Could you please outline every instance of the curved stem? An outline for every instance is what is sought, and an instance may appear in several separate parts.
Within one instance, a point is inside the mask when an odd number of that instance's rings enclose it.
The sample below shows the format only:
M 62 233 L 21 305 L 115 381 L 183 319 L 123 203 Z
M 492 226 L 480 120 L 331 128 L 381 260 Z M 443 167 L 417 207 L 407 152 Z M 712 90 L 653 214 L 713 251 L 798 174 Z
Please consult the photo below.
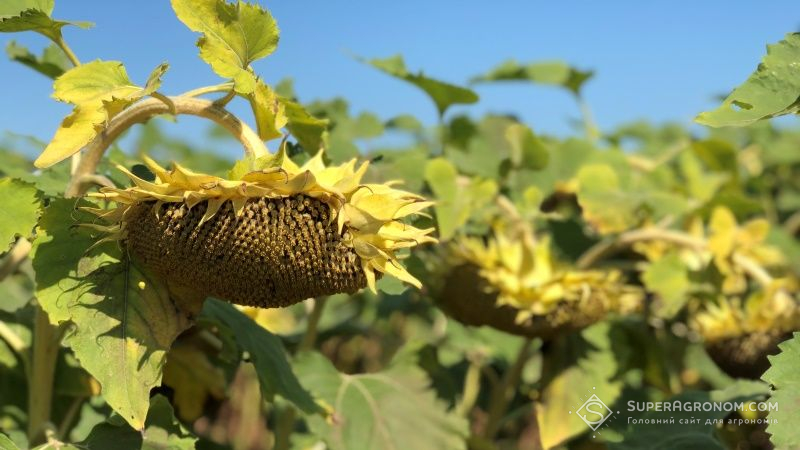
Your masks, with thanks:
M 182 97 L 198 97 L 207 94 L 211 93 L 226 92 L 230 91 L 234 87 L 232 82 L 221 83 L 221 84 L 203 87 L 191 90 L 184 93 L 179 96 Z
M 708 243 L 704 240 L 682 232 L 657 228 L 647 228 L 649 229 L 634 230 L 624 233 L 615 238 L 602 241 L 589 249 L 576 261 L 576 267 L 582 270 L 590 267 L 600 260 L 623 249 L 627 248 L 637 242 L 650 241 L 656 240 L 671 243 L 699 253 L 708 250 Z M 767 287 L 773 280 L 772 276 L 757 262 L 746 256 L 738 253 L 733 253 L 731 257 L 734 264 L 763 286 Z
M 65 193 L 67 197 L 74 197 L 82 194 L 83 187 L 77 182 L 82 176 L 94 173 L 105 151 L 122 133 L 136 124 L 145 122 L 153 117 L 169 113 L 171 108 L 160 99 L 150 98 L 135 104 L 112 119 L 106 129 L 87 146 L 86 151 Z M 250 156 L 259 157 L 268 154 L 266 147 L 257 134 L 246 124 L 225 109 L 215 105 L 209 100 L 178 96 L 180 97 L 169 97 L 177 114 L 192 115 L 202 117 L 213 121 L 227 130 L 242 143 L 245 153 Z
M 704 240 L 696 238 L 685 233 L 657 228 L 649 228 L 633 230 L 622 234 L 614 238 L 604 240 L 589 249 L 580 257 L 576 263 L 577 269 L 586 269 L 590 267 L 600 260 L 623 249 L 627 248 L 637 242 L 656 240 L 660 240 L 696 250 L 701 251 L 706 248 L 706 244 Z

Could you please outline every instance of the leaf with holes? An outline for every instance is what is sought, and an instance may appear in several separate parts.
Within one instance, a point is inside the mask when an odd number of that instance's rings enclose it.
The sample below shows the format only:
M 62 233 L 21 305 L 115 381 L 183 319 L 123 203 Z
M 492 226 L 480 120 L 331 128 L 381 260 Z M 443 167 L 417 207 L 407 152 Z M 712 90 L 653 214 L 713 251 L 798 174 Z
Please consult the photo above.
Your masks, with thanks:
M 736 88 L 722 103 L 717 109 L 699 114 L 694 121 L 713 127 L 732 126 L 744 126 L 760 120 L 787 114 L 794 114 L 798 112 L 798 99 L 800 99 L 800 75 L 797 68 L 800 57 L 800 33 L 787 34 L 785 39 L 775 44 L 767 46 L 767 52 L 758 67 L 745 82 Z

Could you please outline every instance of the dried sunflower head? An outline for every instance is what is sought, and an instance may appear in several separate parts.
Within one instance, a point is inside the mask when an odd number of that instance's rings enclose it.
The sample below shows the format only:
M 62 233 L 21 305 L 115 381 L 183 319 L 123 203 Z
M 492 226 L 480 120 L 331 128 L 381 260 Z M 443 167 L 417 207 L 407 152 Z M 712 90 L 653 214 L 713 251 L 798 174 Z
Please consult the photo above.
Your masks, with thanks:
M 115 202 L 115 209 L 88 209 L 108 222 L 109 226 L 95 227 L 109 234 L 105 239 L 120 241 L 134 260 L 166 282 L 174 296 L 198 301 L 213 296 L 243 305 L 262 307 L 282 307 L 312 297 L 344 292 L 351 293 L 368 286 L 374 291 L 376 279 L 385 273 L 418 287 L 421 283 L 404 269 L 397 255 L 398 250 L 436 241 L 429 235 L 434 229 L 420 229 L 401 222 L 403 218 L 420 212 L 431 204 L 419 196 L 394 188 L 392 184 L 362 184 L 361 179 L 367 169 L 367 162 L 357 167 L 355 160 L 338 166 L 325 166 L 321 151 L 301 167 L 289 160 L 283 148 L 277 154 L 237 163 L 227 179 L 194 172 L 177 164 L 168 171 L 147 157 L 144 162 L 155 175 L 155 181 L 147 181 L 120 167 L 135 185 L 128 188 L 104 188 L 92 196 Z
M 716 303 L 706 303 L 692 318 L 692 327 L 703 339 L 710 355 L 718 365 L 731 375 L 752 378 L 758 378 L 769 365 L 767 355 L 778 353 L 777 345 L 793 331 L 800 329 L 800 302 L 791 294 L 798 291 L 796 282 L 788 279 L 774 280 L 766 289 L 753 293 L 743 302 L 740 297 L 720 296 Z
M 471 325 L 487 325 L 515 334 L 547 338 L 561 332 L 578 329 L 600 320 L 609 312 L 627 313 L 639 309 L 642 298 L 641 291 L 625 284 L 621 272 L 598 270 L 575 270 L 559 264 L 552 255 L 549 239 L 536 240 L 532 232 L 525 228 L 508 229 L 498 224 L 493 235 L 486 241 L 474 238 L 462 238 L 450 247 L 449 264 L 453 268 L 447 276 L 440 296 L 440 303 L 447 312 L 458 320 Z

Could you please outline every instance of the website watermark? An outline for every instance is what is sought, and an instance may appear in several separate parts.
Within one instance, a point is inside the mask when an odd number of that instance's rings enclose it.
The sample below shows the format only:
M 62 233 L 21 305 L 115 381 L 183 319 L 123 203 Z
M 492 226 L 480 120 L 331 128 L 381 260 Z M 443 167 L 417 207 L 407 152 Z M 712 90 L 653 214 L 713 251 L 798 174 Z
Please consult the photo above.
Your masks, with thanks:
M 628 412 L 647 412 L 651 411 L 662 412 L 731 412 L 738 411 L 763 412 L 778 411 L 778 404 L 775 402 L 758 402 L 754 401 L 746 402 L 693 402 L 685 401 L 639 402 L 631 400 L 627 402 Z
M 665 425 L 683 424 L 688 425 L 705 424 L 703 425 L 749 425 L 774 424 L 778 421 L 762 414 L 779 411 L 778 402 L 764 401 L 686 401 L 682 400 L 646 401 L 629 400 L 625 404 L 626 408 L 624 412 L 612 410 L 595 392 L 596 388 L 594 387 L 581 396 L 575 408 L 569 410 L 569 414 L 575 414 L 591 429 L 593 439 L 601 434 L 601 428 L 606 428 L 611 421 L 629 412 L 626 424 Z M 647 413 L 665 413 L 700 413 L 701 417 L 687 416 L 670 417 L 664 414 L 648 417 Z M 728 416 L 736 411 L 744 414 L 731 417 Z

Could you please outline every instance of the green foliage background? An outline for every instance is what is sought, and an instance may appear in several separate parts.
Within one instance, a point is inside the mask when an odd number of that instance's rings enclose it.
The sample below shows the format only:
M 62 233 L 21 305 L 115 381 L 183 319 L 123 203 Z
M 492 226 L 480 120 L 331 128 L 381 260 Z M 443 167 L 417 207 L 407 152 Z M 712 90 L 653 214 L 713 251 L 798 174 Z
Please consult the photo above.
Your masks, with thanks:
M 351 114 L 346 98 L 304 101 L 288 80 L 268 80 L 257 75 L 249 64 L 274 52 L 280 35 L 275 17 L 258 5 L 241 2 L 171 0 L 177 18 L 198 34 L 199 55 L 223 81 L 183 96 L 215 95 L 216 106 L 239 99 L 251 106 L 258 141 L 286 140 L 283 149 L 298 163 L 322 150 L 332 165 L 356 159 L 370 161 L 369 181 L 402 180 L 404 188 L 435 200 L 432 216 L 415 218 L 417 225 L 436 226 L 440 244 L 413 250 L 403 262 L 424 285 L 417 291 L 388 276 L 380 279 L 378 293 L 339 294 L 278 310 L 246 310 L 211 298 L 194 317 L 176 307 L 161 280 L 150 277 L 113 242 L 100 242 L 94 218 L 76 207 L 100 205 L 78 197 L 99 185 L 127 185 L 116 164 L 147 176 L 140 163 L 143 155 L 224 177 L 236 162 L 164 135 L 167 121 L 155 119 L 139 128 L 130 148 L 111 147 L 88 175 L 70 167 L 69 158 L 92 153 L 113 123 L 147 101 L 168 117 L 179 99 L 159 92 L 168 64 L 159 65 L 140 86 L 129 79 L 122 61 L 80 62 L 63 39 L 61 29 L 90 23 L 54 20 L 52 0 L 13 0 L 0 5 L 0 32 L 36 32 L 53 42 L 40 56 L 11 41 L 7 55 L 54 81 L 55 98 L 74 107 L 47 144 L 10 137 L 0 145 L 0 448 L 277 448 L 386 449 L 691 448 L 800 448 L 797 414 L 800 397 L 800 352 L 798 280 L 800 265 L 800 129 L 776 126 L 767 119 L 796 112 L 800 91 L 800 34 L 772 45 L 756 71 L 713 111 L 700 113 L 696 121 L 710 127 L 698 134 L 676 125 L 638 122 L 607 131 L 597 129 L 581 91 L 594 73 L 557 61 L 523 63 L 510 60 L 473 77 L 472 83 L 524 82 L 567 90 L 583 111 L 583 130 L 565 139 L 540 134 L 511 115 L 447 115 L 450 106 L 478 103 L 476 91 L 408 69 L 401 55 L 359 62 L 419 88 L 439 113 L 439 124 L 423 125 L 411 113 L 384 121 L 371 113 Z M 525 223 L 539 246 L 547 245 L 560 270 L 576 275 L 596 266 L 620 272 L 644 297 L 644 308 L 634 314 L 603 316 L 588 326 L 554 336 L 520 337 L 489 326 L 469 327 L 444 312 L 443 286 L 452 269 L 446 250 L 468 238 L 488 240 L 499 222 Z M 696 317 L 729 304 L 746 306 L 726 316 L 729 336 L 750 336 L 750 318 L 782 341 L 760 381 L 728 375 L 708 349 Z M 628 411 L 629 402 L 767 401 L 779 402 L 780 410 L 768 413 Z M 593 393 L 618 413 L 596 434 L 573 412 Z M 362 144 L 389 134 L 404 134 L 409 144 L 396 149 Z M 30 162 L 18 148 L 35 146 L 41 156 Z M 209 141 L 229 138 L 221 127 L 211 127 Z M 768 314 L 779 305 L 789 313 Z M 649 423 L 672 418 L 670 425 Z

